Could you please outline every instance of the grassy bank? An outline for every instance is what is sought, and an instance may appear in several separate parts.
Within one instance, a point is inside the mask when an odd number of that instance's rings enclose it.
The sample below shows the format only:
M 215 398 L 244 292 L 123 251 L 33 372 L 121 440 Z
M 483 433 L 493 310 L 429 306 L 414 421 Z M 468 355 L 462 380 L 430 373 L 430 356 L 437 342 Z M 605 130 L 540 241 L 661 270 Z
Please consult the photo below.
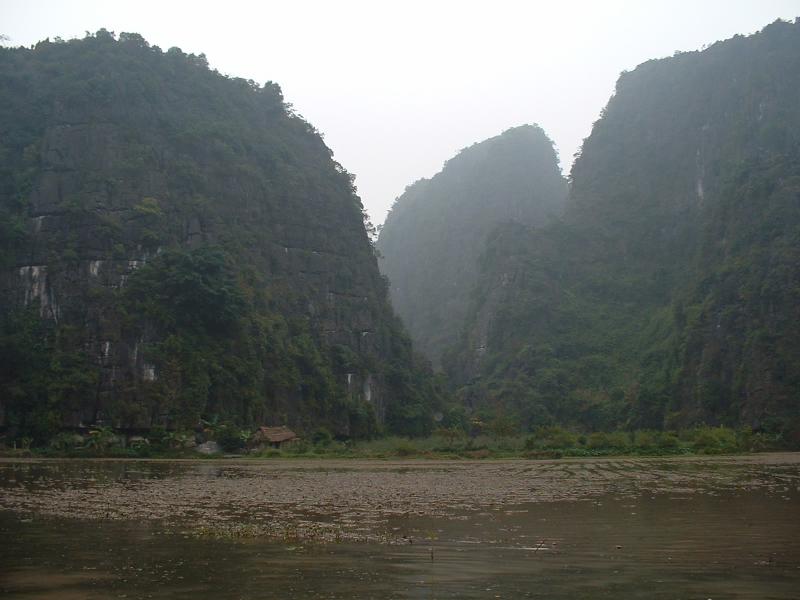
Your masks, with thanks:
M 200 454 L 193 446 L 193 437 L 188 433 L 170 433 L 158 432 L 150 439 L 142 437 L 127 442 L 109 430 L 95 430 L 87 436 L 60 434 L 45 447 L 2 450 L 4 456 L 64 457 L 77 458 L 107 457 L 130 458 L 217 458 L 230 455 L 252 458 L 284 458 L 393 459 L 399 458 L 460 459 L 514 458 L 541 459 L 567 457 L 638 456 L 663 456 L 713 454 L 734 454 L 795 449 L 778 434 L 756 433 L 746 429 L 736 430 L 724 427 L 703 427 L 669 432 L 649 430 L 579 433 L 556 427 L 547 427 L 526 435 L 488 435 L 468 436 L 459 431 L 441 430 L 425 438 L 384 437 L 371 440 L 336 440 L 322 431 L 278 449 L 247 449 L 245 432 L 223 431 L 218 434 L 220 451 L 212 454 Z
M 616 456 L 659 456 L 705 454 L 733 454 L 790 449 L 779 436 L 725 428 L 699 428 L 677 432 L 665 432 L 644 430 L 634 431 L 596 432 L 589 434 L 579 434 L 555 427 L 540 429 L 529 435 L 503 436 L 480 435 L 472 438 L 450 431 L 441 431 L 429 437 L 412 439 L 397 437 L 389 437 L 352 443 L 332 441 L 322 444 L 297 443 L 283 450 L 267 450 L 258 456 L 314 456 L 344 458 L 462 458 L 471 459 L 494 458 L 542 458 Z

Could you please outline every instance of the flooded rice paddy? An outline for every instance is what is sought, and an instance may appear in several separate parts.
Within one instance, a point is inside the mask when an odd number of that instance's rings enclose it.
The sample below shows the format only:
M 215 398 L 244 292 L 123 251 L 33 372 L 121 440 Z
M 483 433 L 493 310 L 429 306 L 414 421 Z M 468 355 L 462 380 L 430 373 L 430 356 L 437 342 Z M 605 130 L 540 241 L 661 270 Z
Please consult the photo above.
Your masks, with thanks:
M 800 454 L 768 454 L 743 457 L 526 461 L 200 461 L 0 460 L 0 596 L 11 598 L 406 598 L 749 598 L 800 599 Z

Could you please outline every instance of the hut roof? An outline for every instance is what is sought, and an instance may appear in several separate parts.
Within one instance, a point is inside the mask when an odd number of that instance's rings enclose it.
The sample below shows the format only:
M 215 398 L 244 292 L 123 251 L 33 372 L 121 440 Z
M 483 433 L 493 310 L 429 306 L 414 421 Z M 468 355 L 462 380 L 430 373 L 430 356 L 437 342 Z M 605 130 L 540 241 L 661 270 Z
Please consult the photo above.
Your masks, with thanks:
M 278 443 L 294 439 L 298 436 L 293 431 L 284 426 L 276 427 L 271 427 L 261 426 L 256 433 L 256 436 L 263 440 L 265 440 L 269 442 Z

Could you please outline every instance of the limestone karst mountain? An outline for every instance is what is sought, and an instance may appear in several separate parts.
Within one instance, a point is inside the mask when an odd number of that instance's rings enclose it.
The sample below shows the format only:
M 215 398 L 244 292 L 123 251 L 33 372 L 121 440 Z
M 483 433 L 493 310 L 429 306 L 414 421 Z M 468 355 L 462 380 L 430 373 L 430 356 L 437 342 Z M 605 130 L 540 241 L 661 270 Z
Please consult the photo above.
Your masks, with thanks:
M 140 35 L 99 32 L 82 40 L 43 42 L 32 48 L 0 48 L 0 418 L 3 424 L 43 440 L 56 426 L 101 423 L 120 427 L 190 426 L 202 418 L 229 419 L 241 424 L 287 424 L 304 429 L 323 425 L 342 435 L 368 435 L 382 424 L 395 432 L 424 433 L 438 396 L 424 367 L 413 360 L 409 341 L 389 306 L 351 176 L 338 164 L 313 127 L 286 107 L 279 86 L 225 77 L 209 69 L 204 57 L 150 46 Z
M 800 434 L 800 23 L 776 22 L 757 34 L 716 43 L 704 50 L 647 62 L 620 77 L 616 91 L 586 141 L 571 173 L 571 187 L 564 218 L 556 225 L 535 231 L 516 225 L 495 232 L 483 256 L 479 288 L 462 339 L 445 365 L 468 405 L 515 415 L 524 428 L 555 422 L 578 424 L 587 428 L 640 427 L 684 427 L 702 423 L 752 427 L 761 430 Z
M 498 224 L 512 222 L 532 226 L 541 225 L 563 210 L 566 188 L 552 143 L 541 128 L 529 125 L 509 129 L 500 135 L 468 147 L 446 163 L 442 171 L 430 179 L 415 182 L 396 200 L 381 231 L 377 245 L 381 255 L 381 270 L 390 280 L 392 303 L 408 329 L 417 348 L 438 364 L 442 355 L 459 338 L 479 272 L 479 258 L 489 235 Z

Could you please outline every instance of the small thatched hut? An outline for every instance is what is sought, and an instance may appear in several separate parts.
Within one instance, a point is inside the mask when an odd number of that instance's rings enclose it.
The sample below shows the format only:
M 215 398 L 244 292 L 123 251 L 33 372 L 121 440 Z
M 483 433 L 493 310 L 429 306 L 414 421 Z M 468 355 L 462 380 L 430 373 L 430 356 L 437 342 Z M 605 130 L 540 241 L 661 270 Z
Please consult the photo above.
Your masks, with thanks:
M 291 430 L 284 426 L 272 427 L 261 426 L 253 434 L 250 439 L 250 443 L 251 447 L 264 447 L 279 448 L 284 444 L 297 440 L 298 436 Z

